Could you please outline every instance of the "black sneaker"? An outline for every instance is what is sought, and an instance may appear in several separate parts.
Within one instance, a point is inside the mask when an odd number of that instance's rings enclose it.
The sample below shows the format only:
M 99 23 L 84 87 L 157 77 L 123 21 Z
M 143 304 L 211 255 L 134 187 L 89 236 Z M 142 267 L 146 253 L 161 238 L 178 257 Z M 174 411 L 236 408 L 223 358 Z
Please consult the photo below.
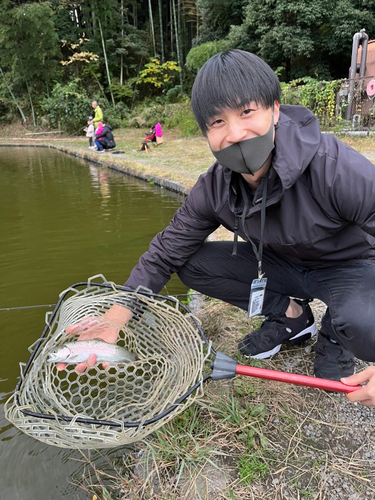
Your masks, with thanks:
M 287 341 L 293 345 L 300 344 L 309 339 L 317 333 L 317 329 L 311 309 L 307 301 L 294 300 L 303 308 L 302 314 L 297 318 L 290 318 L 285 316 L 274 319 L 266 318 L 261 327 L 257 330 L 245 336 L 238 345 L 238 348 L 245 357 L 249 357 L 257 359 L 266 359 L 280 351 L 282 343 Z
M 355 359 L 353 354 L 344 348 L 337 342 L 321 331 L 319 332 L 316 348 L 316 353 L 314 363 L 314 373 L 316 377 L 321 378 L 338 381 L 343 377 L 347 377 L 353 375 L 355 372 Z

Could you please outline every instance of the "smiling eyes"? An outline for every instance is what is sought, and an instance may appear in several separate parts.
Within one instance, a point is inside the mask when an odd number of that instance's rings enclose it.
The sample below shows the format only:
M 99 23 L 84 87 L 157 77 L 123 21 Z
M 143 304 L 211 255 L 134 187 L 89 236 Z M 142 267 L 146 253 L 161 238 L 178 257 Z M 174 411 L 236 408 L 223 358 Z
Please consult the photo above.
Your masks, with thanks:
M 208 124 L 209 128 L 221 125 L 222 124 L 225 122 L 225 113 L 223 118 L 218 117 L 214 118 L 213 119 L 211 123 Z M 240 113 L 240 116 L 246 118 L 251 116 L 256 109 L 254 108 L 245 108 L 247 109 L 243 109 Z

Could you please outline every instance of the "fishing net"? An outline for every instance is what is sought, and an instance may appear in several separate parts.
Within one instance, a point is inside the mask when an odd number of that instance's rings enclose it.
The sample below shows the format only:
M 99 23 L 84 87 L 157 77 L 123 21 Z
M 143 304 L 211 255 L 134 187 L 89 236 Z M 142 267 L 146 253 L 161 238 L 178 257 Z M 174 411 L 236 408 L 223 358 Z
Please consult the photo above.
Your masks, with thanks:
M 129 290 L 105 281 L 101 282 L 95 277 L 85 283 L 74 285 L 60 294 L 60 299 L 53 312 L 46 316 L 46 326 L 41 336 L 34 345 L 30 347 L 31 357 L 26 365 L 21 364 L 21 376 L 15 392 L 6 404 L 6 417 L 23 432 L 43 442 L 65 448 L 107 448 L 131 443 L 140 440 L 170 420 L 203 393 L 202 383 L 205 379 L 202 371 L 206 360 L 210 353 L 210 348 L 197 320 L 190 311 L 174 298 L 157 295 L 145 289 Z M 48 352 L 67 341 L 66 328 L 88 317 L 100 318 L 115 304 L 124 306 L 133 312 L 132 319 L 121 329 L 117 344 L 138 355 L 138 360 L 129 363 L 113 364 L 105 370 L 99 364 L 80 374 L 76 373 L 74 365 L 68 365 L 64 371 L 58 371 L 55 363 L 47 363 Z M 77 340 L 76 336 L 70 336 L 69 341 Z

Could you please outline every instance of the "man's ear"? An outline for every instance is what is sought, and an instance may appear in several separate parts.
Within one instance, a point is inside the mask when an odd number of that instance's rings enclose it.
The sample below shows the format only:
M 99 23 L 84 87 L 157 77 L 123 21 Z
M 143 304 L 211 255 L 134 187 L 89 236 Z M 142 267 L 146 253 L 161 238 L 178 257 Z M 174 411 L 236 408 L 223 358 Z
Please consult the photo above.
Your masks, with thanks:
M 278 123 L 280 115 L 280 104 L 279 102 L 275 100 L 274 103 L 274 125 L 276 125 Z

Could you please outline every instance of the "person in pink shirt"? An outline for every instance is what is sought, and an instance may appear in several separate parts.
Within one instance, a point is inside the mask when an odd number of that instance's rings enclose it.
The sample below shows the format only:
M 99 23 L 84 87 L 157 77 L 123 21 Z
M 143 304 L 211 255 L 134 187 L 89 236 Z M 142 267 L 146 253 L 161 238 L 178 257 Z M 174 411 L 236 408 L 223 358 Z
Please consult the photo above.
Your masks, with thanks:
M 162 128 L 160 122 L 157 122 L 154 127 L 155 128 L 155 132 L 157 145 L 159 145 L 163 143 L 163 135 Z
M 101 144 L 100 143 L 100 139 L 97 138 L 97 136 L 101 134 L 102 133 L 104 128 L 104 124 L 101 122 L 99 122 L 98 125 L 97 129 L 95 131 L 95 140 L 94 142 L 97 150 L 99 151 L 103 151 L 103 148 Z

